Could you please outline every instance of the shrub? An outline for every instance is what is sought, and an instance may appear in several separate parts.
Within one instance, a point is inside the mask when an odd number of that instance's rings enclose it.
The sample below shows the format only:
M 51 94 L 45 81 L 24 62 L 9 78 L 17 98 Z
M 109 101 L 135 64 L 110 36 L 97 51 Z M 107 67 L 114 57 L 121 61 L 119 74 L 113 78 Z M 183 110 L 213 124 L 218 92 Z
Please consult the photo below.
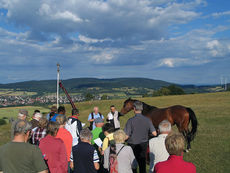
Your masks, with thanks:
M 4 125 L 7 124 L 5 120 L 4 119 L 0 119 L 0 125 Z

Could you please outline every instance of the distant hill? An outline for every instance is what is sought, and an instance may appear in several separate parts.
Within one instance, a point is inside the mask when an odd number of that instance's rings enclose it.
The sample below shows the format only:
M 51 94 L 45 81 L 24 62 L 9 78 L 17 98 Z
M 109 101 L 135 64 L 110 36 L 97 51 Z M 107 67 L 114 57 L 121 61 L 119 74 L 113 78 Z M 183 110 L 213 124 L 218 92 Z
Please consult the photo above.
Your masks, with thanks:
M 140 88 L 157 89 L 161 88 L 163 86 L 168 86 L 173 83 L 171 83 L 160 80 L 156 80 L 144 78 L 119 78 L 107 79 L 87 78 L 74 78 L 72 79 L 62 80 L 62 82 L 66 89 L 70 92 L 77 92 L 85 90 L 88 88 L 98 88 L 109 91 L 113 89 L 114 88 L 122 88 L 126 87 L 131 88 Z M 51 93 L 56 92 L 56 80 L 42 80 L 40 81 L 30 81 L 13 83 L 5 84 L 0 84 L 0 88 L 9 89 L 19 90 L 24 91 L 31 91 L 39 93 L 49 92 Z

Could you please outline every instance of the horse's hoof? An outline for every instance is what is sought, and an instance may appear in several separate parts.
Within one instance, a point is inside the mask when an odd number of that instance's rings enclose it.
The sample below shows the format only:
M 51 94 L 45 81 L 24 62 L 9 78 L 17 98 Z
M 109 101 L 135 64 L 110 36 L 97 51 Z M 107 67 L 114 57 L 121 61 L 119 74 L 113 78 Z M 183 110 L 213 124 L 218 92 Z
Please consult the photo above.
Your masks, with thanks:
M 187 153 L 190 151 L 187 149 L 184 151 Z

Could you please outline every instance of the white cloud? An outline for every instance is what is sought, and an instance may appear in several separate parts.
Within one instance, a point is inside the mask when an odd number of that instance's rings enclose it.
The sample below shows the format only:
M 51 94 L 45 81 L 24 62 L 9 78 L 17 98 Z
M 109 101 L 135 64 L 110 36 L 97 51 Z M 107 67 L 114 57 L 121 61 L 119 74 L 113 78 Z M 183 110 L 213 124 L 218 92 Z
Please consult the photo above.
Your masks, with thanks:
M 219 46 L 219 41 L 217 40 L 213 40 L 208 42 L 207 43 L 207 48 L 212 49 Z
M 230 11 L 225 11 L 223 12 L 217 12 L 212 14 L 212 16 L 217 18 L 218 17 L 229 15 L 230 15 Z
M 42 17 L 44 15 L 49 15 L 51 13 L 51 9 L 49 5 L 44 3 L 40 5 L 42 6 L 39 8 L 39 13 Z
M 54 64 L 58 61 L 67 67 L 71 73 L 77 69 L 77 75 L 89 76 L 92 67 L 99 66 L 98 71 L 92 71 L 90 75 L 111 75 L 107 77 L 123 74 L 127 71 L 131 74 L 135 75 L 136 66 L 141 70 L 140 75 L 146 74 L 152 77 L 153 71 L 167 68 L 171 70 L 189 66 L 197 67 L 211 63 L 216 63 L 228 58 L 230 54 L 230 42 L 229 38 L 220 39 L 216 35 L 230 28 L 222 25 L 214 28 L 213 26 L 191 26 L 195 29 L 187 29 L 192 27 L 186 24 L 198 18 L 202 15 L 196 8 L 205 5 L 205 1 L 201 0 L 181 1 L 173 0 L 110 0 L 106 1 L 96 0 L 73 0 L 63 1 L 41 0 L 34 1 L 28 0 L 13 0 L 9 1 L 5 0 L 0 1 L 0 7 L 5 7 L 8 11 L 7 17 L 4 16 L 7 23 L 12 24 L 13 30 L 19 28 L 19 31 L 15 32 L 6 29 L 0 28 L 0 56 L 2 71 L 5 67 L 24 68 L 34 67 L 28 70 L 31 74 L 35 73 L 40 75 L 42 74 L 47 77 L 45 73 L 50 73 L 50 65 Z M 173 34 L 168 28 L 177 28 L 179 34 Z M 39 74 L 39 70 L 44 66 L 44 73 Z M 17 76 L 16 73 L 11 76 Z M 183 27 L 185 23 L 185 29 Z
M 92 56 L 91 59 L 92 63 L 95 64 L 108 64 L 110 63 L 116 58 L 116 54 L 118 54 L 118 51 L 116 50 L 104 50 L 102 51 L 98 54 Z
M 86 37 L 97 39 L 105 39 L 110 38 L 114 40 L 124 40 L 128 41 L 132 40 L 136 41 L 154 39 L 159 39 L 166 36 L 167 26 L 175 24 L 183 24 L 188 22 L 199 16 L 199 14 L 193 10 L 191 6 L 196 6 L 189 3 L 180 3 L 175 1 L 172 3 L 166 0 L 160 0 L 155 3 L 150 0 L 111 0 L 107 1 L 95 0 L 70 0 L 67 2 L 61 1 L 57 1 L 54 3 L 50 0 L 39 0 L 35 1 L 27 0 L 13 0 L 11 1 L 6 1 L 4 6 L 8 11 L 8 20 L 16 25 L 30 28 L 32 31 L 30 39 L 38 40 L 40 41 L 46 39 L 41 37 L 44 34 L 54 33 L 63 37 L 71 33 L 78 33 Z M 199 5 L 198 1 L 194 1 L 195 4 Z
M 178 66 L 186 62 L 187 60 L 188 59 L 180 58 L 167 58 L 160 60 L 159 66 L 163 66 L 172 67 Z
M 54 19 L 58 20 L 63 19 L 72 20 L 74 22 L 79 22 L 84 21 L 76 15 L 68 11 L 63 11 L 65 12 L 58 12 L 52 16 Z
M 80 35 L 78 36 L 80 41 L 82 41 L 86 43 L 95 43 L 107 41 L 112 41 L 112 40 L 108 38 L 104 39 L 95 39 L 87 37 L 83 35 Z

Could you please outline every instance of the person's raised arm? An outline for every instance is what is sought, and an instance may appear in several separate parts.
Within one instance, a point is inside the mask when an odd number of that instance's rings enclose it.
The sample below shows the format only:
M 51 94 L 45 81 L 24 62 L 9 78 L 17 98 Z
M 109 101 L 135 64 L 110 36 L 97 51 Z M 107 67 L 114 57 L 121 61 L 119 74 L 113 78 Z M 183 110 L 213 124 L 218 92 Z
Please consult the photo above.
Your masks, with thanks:
M 125 115 L 119 112 L 118 113 L 118 117 L 123 116 Z

